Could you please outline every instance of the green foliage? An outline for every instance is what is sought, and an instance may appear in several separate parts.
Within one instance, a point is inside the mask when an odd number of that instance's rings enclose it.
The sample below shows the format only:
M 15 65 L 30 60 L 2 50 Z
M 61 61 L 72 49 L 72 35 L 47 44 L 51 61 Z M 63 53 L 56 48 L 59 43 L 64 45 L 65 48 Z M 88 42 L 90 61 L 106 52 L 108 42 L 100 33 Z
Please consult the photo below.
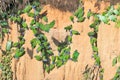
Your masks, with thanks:
M 25 13 L 29 13 L 31 11 L 32 7 L 31 5 L 27 5 L 24 9 L 23 12 Z
M 84 8 L 80 7 L 79 7 L 74 14 L 78 20 L 76 21 L 79 22 L 83 22 L 85 20 L 84 13 Z
M 4 50 L 6 51 L 2 50 L 3 54 L 2 55 L 0 64 L 0 68 L 2 71 L 0 79 L 3 80 L 13 80 L 13 73 L 11 69 L 11 65 L 12 55 L 11 56 L 12 50 L 11 51 L 12 47 L 12 41 L 8 40 L 8 42 L 6 44 L 6 50 Z
M 43 58 L 37 55 L 35 57 L 36 60 L 41 61 L 42 59 Z
M 72 56 L 72 60 L 75 61 L 77 61 L 79 54 L 80 53 L 76 50 L 75 50 Z
M 38 22 L 34 20 L 31 21 L 30 25 L 31 25 L 30 29 L 32 30 L 35 35 L 35 39 L 34 37 L 31 41 L 31 44 L 32 48 L 36 48 L 36 52 L 39 53 L 40 51 L 40 55 L 37 55 L 35 56 L 36 60 L 41 61 L 43 62 L 43 66 L 44 70 L 47 70 L 45 71 L 49 72 L 55 68 L 56 67 L 58 68 L 65 64 L 69 59 L 70 61 L 71 56 L 70 55 L 70 51 L 71 49 L 69 45 L 70 45 L 71 42 L 72 44 L 72 35 L 79 35 L 80 33 L 78 31 L 74 30 L 72 30 L 72 25 L 65 27 L 65 30 L 68 31 L 69 31 L 70 35 L 69 34 L 66 38 L 67 42 L 65 41 L 64 43 L 60 43 L 58 46 L 58 54 L 59 52 L 58 56 L 56 56 L 54 55 L 52 50 L 51 49 L 50 44 L 48 42 L 47 38 L 44 33 L 40 33 L 44 31 L 45 32 L 49 32 L 52 27 L 54 27 L 55 23 L 54 19 L 52 22 L 48 23 L 48 20 L 46 16 L 45 16 L 41 18 L 47 23 L 45 24 L 41 23 L 43 22 Z M 72 59 L 73 57 L 73 61 L 77 61 L 77 59 L 79 55 L 77 54 L 80 54 L 76 51 L 77 52 L 74 52 Z
M 112 66 L 115 66 L 119 61 L 120 63 L 120 56 L 118 56 L 114 58 L 112 62 Z
M 8 55 L 3 55 L 1 60 L 0 67 L 1 71 L 2 69 L 2 73 L 0 79 L 3 80 L 13 80 L 13 73 L 11 69 L 11 63 L 12 57 L 10 53 L 12 52 L 8 53 L 9 52 L 5 53 Z
M 14 58 L 18 59 L 24 55 L 25 53 L 25 52 L 24 48 L 19 48 L 21 49 L 16 49 L 16 54 L 15 52 Z
M 93 37 L 95 36 L 95 32 L 90 32 L 89 31 L 88 36 Z
M 6 50 L 4 56 L 0 65 L 0 67 L 3 71 L 3 75 L 5 76 L 4 80 L 12 80 L 12 72 L 10 66 L 10 65 L 12 57 L 9 53 L 14 46 L 16 50 L 15 51 L 14 58 L 20 59 L 18 58 L 22 57 L 25 53 L 25 50 L 23 46 L 24 46 L 25 41 L 24 37 L 26 29 L 29 29 L 28 25 L 30 25 L 30 29 L 33 31 L 35 38 L 34 37 L 31 41 L 31 45 L 34 50 L 35 48 L 38 55 L 34 56 L 36 60 L 44 62 L 43 63 L 43 67 L 48 73 L 56 67 L 58 68 L 65 64 L 68 60 L 77 61 L 80 53 L 76 50 L 73 53 L 71 57 L 71 47 L 72 39 L 73 35 L 80 35 L 79 31 L 73 30 L 73 25 L 70 25 L 64 28 L 65 30 L 69 32 L 69 35 L 67 35 L 66 40 L 63 42 L 59 43 L 58 48 L 58 55 L 54 55 L 54 54 L 45 34 L 43 33 L 48 32 L 49 32 L 51 28 L 53 28 L 55 25 L 55 20 L 54 20 L 49 23 L 48 24 L 48 20 L 47 15 L 42 15 L 40 14 L 41 8 L 39 3 L 35 1 L 33 1 L 33 3 L 26 6 L 22 11 L 20 10 L 17 11 L 16 14 L 12 14 L 8 15 L 7 13 L 0 14 L 1 20 L 0 18 L 0 23 L 1 29 L 0 36 L 3 37 L 5 33 L 7 34 L 9 33 L 9 29 L 8 18 L 10 18 L 10 20 L 18 24 L 19 26 L 19 30 L 20 36 L 18 37 L 19 41 L 14 43 L 11 43 L 13 42 L 9 40 L 6 45 Z M 117 18 L 120 14 L 120 7 L 117 8 L 119 9 L 114 9 L 113 5 L 112 7 L 111 5 L 104 13 L 100 14 L 93 13 L 89 10 L 87 14 L 87 18 L 89 19 L 92 15 L 94 17 L 94 21 L 91 25 L 90 23 L 90 29 L 91 27 L 93 31 L 89 32 L 88 35 L 90 38 L 90 42 L 92 46 L 93 53 L 93 57 L 95 60 L 95 65 L 99 66 L 100 69 L 99 72 L 101 75 L 103 72 L 103 68 L 102 70 L 100 58 L 98 53 L 97 39 L 99 27 L 99 24 L 102 22 L 106 24 L 109 24 L 109 20 L 110 21 L 116 22 L 116 26 L 118 27 L 120 26 L 120 22 Z M 77 19 L 77 22 L 82 22 L 85 20 L 84 13 L 84 9 L 83 7 L 79 7 L 76 11 L 73 16 L 70 16 L 70 20 L 73 24 L 74 22 L 74 15 Z M 19 16 L 23 13 L 27 13 L 28 16 L 33 18 L 33 19 L 30 24 L 28 24 L 25 22 L 27 21 L 22 18 Z M 120 62 L 120 56 L 114 58 L 112 64 L 113 66 L 117 64 L 117 62 Z M 118 78 L 119 76 L 119 68 L 113 80 L 119 80 Z M 38 20 L 40 19 L 45 21 L 45 24 Z M 7 73 L 9 73 L 9 78 L 6 77 Z M 34 12 L 30 12 L 33 8 Z M 6 66 L 5 64 L 10 64 Z M 101 78 L 100 80 L 102 80 Z
M 10 41 L 8 41 L 6 45 L 6 51 L 10 51 L 12 47 L 12 42 Z
M 28 26 L 26 22 L 22 22 L 22 26 L 25 30 L 26 28 L 27 30 Z
M 90 9 L 87 13 L 87 18 L 89 19 L 93 14 Z
M 57 60 L 56 63 L 57 68 L 61 67 L 63 64 L 64 63 L 60 60 Z
M 31 12 L 30 12 L 26 14 L 30 17 L 33 17 L 34 19 L 35 14 Z
M 0 21 L 0 26 L 4 27 L 7 26 L 8 26 L 8 25 L 7 21 Z
M 120 73 L 119 75 L 120 71 L 120 67 L 118 67 L 118 68 L 115 75 L 114 74 L 114 78 L 111 80 L 119 80 L 120 78 Z
M 49 32 L 49 31 L 53 26 L 54 28 L 55 22 L 54 20 L 48 24 L 45 24 L 45 25 L 42 23 L 37 22 L 36 25 L 36 27 L 40 28 L 42 31 Z
M 73 28 L 72 25 L 70 25 L 64 28 L 66 31 L 69 31 Z
M 78 31 L 74 30 L 73 29 L 71 33 L 74 35 L 80 35 L 80 33 Z
M 119 22 L 120 22 L 117 18 L 118 15 L 120 15 L 119 12 L 120 14 L 120 7 L 117 8 L 119 9 L 114 9 L 114 7 L 113 6 L 109 6 L 111 7 L 107 7 L 109 8 L 104 12 L 101 14 L 97 14 L 93 13 L 90 11 L 88 11 L 87 16 L 88 20 L 92 15 L 94 18 L 94 22 L 90 25 L 90 29 L 91 28 L 94 30 L 90 32 L 89 31 L 88 36 L 90 36 L 90 42 L 92 46 L 92 48 L 94 55 L 93 53 L 93 57 L 95 60 L 95 64 L 97 64 L 101 69 L 101 63 L 100 58 L 98 52 L 97 42 L 98 28 L 100 27 L 98 27 L 101 22 L 106 23 L 104 24 L 109 24 L 109 21 L 111 21 L 115 22 L 117 27 L 119 27 Z M 115 57 L 112 62 L 112 66 L 115 66 L 119 60 L 120 58 L 119 57 Z M 113 80 L 119 80 L 119 78 L 116 78 L 120 75 L 116 74 Z M 102 72 L 99 71 L 101 75 Z M 104 78 L 100 79 L 100 80 L 104 80 L 102 79 Z
M 10 31 L 8 29 L 4 28 L 2 28 L 2 33 L 8 33 Z
M 98 52 L 98 48 L 96 46 L 92 46 L 92 48 L 94 52 Z
M 99 66 L 101 65 L 100 56 L 99 58 L 98 54 L 94 54 L 93 56 L 95 60 L 95 64 Z
M 72 16 L 70 16 L 70 20 L 74 23 L 74 17 Z
M 105 23 L 106 24 L 110 24 L 107 22 L 111 21 L 116 22 L 117 20 L 117 16 L 118 16 L 120 11 L 119 10 L 119 6 L 118 9 L 114 9 L 114 8 L 115 7 L 111 6 L 107 8 L 109 9 L 105 10 L 107 11 L 105 12 L 101 15 L 97 15 L 101 21 Z
M 72 43 L 72 36 L 67 36 L 67 41 L 70 43 Z
M 111 21 L 116 22 L 117 18 L 115 15 L 110 15 L 109 18 Z
M 98 16 L 100 20 L 106 24 L 108 24 L 108 20 L 106 16 L 98 15 L 96 16 Z
M 35 48 L 37 45 L 38 44 L 40 43 L 38 39 L 36 38 L 35 38 L 31 40 L 31 44 L 32 48 Z
M 42 19 L 46 22 L 48 22 L 48 20 L 47 16 L 44 16 Z
M 112 66 L 116 65 L 117 63 L 117 57 L 115 57 L 112 62 Z

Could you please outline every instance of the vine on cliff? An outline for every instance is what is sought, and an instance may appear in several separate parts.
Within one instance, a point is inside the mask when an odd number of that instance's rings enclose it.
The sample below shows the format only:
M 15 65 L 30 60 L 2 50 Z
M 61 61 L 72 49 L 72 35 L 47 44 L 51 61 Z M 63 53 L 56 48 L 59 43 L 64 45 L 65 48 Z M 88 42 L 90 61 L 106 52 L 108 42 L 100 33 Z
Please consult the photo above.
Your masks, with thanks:
M 11 60 L 14 58 L 18 59 L 23 56 L 26 52 L 24 47 L 25 41 L 24 37 L 26 30 L 30 29 L 31 30 L 32 30 L 34 34 L 34 38 L 32 39 L 30 43 L 33 49 L 36 49 L 37 54 L 38 53 L 40 53 L 35 56 L 34 56 L 36 60 L 44 62 L 43 63 L 43 69 L 48 72 L 52 71 L 56 66 L 58 68 L 65 64 L 68 60 L 71 60 L 76 62 L 78 58 L 79 54 L 79 53 L 76 49 L 74 52 L 72 56 L 71 56 L 70 52 L 71 48 L 70 45 L 72 42 L 72 36 L 75 35 L 79 35 L 81 34 L 77 31 L 72 29 L 73 26 L 72 25 L 65 27 L 65 30 L 70 32 L 70 35 L 67 36 L 65 41 L 60 43 L 59 42 L 58 49 L 58 55 L 54 55 L 54 54 L 46 36 L 44 33 L 46 32 L 49 33 L 50 29 L 54 27 L 55 23 L 55 20 L 48 22 L 48 19 L 46 15 L 46 10 L 44 13 L 40 14 L 40 13 L 42 9 L 39 3 L 39 2 L 34 1 L 32 4 L 27 4 L 25 8 L 22 10 L 18 10 L 17 12 L 10 14 L 10 11 L 8 14 L 7 12 L 1 15 L 3 17 L 0 21 L 1 28 L 0 26 L 1 34 L 0 32 L 1 40 L 1 45 L 3 40 L 4 42 L 4 36 L 6 32 L 9 36 L 9 28 L 8 19 L 10 19 L 10 21 L 17 24 L 18 31 L 19 33 L 18 42 L 14 42 L 14 43 L 8 39 L 8 43 L 6 45 L 6 51 L 3 51 L 2 47 L 1 50 L 3 54 L 5 52 L 2 57 L 0 67 L 2 71 L 1 80 L 13 80 L 13 76 L 11 68 Z M 25 14 L 24 13 L 28 15 L 29 17 L 33 18 L 30 24 L 27 24 L 25 19 L 22 16 L 21 18 L 21 14 Z M 10 73 L 11 74 L 6 74 L 6 73 Z M 10 51 L 15 50 L 12 52 Z M 44 23 L 42 22 L 43 20 L 44 22 Z M 14 55 L 11 54 L 14 53 Z M 33 13 L 32 11 L 33 9 Z
M 98 52 L 99 54 L 98 50 L 97 41 L 99 26 L 101 22 L 102 24 L 102 22 L 109 25 L 111 24 L 109 22 L 111 21 L 116 22 L 117 27 L 119 27 L 119 25 L 117 17 L 118 16 L 120 15 L 120 7 L 117 8 L 119 9 L 114 9 L 114 7 L 113 6 L 109 6 L 111 7 L 107 7 L 109 8 L 104 12 L 101 14 L 92 13 L 90 10 L 88 11 L 87 16 L 88 20 L 92 15 L 94 18 L 94 22 L 90 25 L 90 29 L 91 28 L 94 30 L 88 33 L 88 34 L 90 37 L 90 42 L 92 46 L 93 53 L 93 57 L 95 60 L 95 65 L 98 66 L 98 71 L 97 75 L 93 75 L 97 77 L 93 77 L 92 80 L 97 79 L 98 74 L 100 79 L 101 80 L 103 80 L 103 73 L 104 71 L 101 65 L 101 63 L 100 58 Z M 116 61 L 112 61 L 114 62 Z M 112 63 L 114 64 L 116 63 Z

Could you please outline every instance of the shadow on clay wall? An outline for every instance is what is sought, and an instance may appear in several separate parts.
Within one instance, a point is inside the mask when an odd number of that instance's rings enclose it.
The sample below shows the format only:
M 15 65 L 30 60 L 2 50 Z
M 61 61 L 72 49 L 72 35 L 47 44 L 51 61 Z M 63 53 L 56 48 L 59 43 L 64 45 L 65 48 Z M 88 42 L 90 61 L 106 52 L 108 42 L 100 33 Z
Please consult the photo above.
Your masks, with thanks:
M 43 5 L 50 4 L 50 5 L 63 11 L 70 11 L 70 12 L 74 11 L 78 8 L 79 4 L 79 0 L 38 0 L 36 1 L 41 1 L 39 2 Z M 33 0 L 0 0 L 0 6 L 4 12 L 5 11 L 8 9 L 14 9 L 15 7 L 15 6 L 19 8 L 17 9 L 23 9 L 27 3 L 33 2 Z
M 80 0 L 39 0 L 42 5 L 50 4 L 50 5 L 63 11 L 68 11 L 72 12 L 76 10 L 78 7 L 78 6 L 82 6 L 82 4 L 80 4 Z M 13 6 L 13 3 L 15 3 L 19 8 L 20 9 L 24 8 L 26 4 L 26 3 L 34 1 L 32 0 L 0 0 L 0 6 L 2 4 L 3 5 L 2 8 L 4 9 L 8 7 L 9 6 Z M 97 0 L 96 4 L 93 6 L 98 7 L 99 10 L 100 8 L 101 1 L 103 1 L 109 3 L 111 4 L 109 5 L 115 5 L 119 3 L 120 3 L 120 0 Z M 84 2 L 89 0 L 82 0 Z M 90 0 L 91 2 L 95 0 Z M 20 2 L 21 1 L 23 2 Z
M 78 8 L 79 4 L 79 0 L 40 0 L 41 3 L 46 4 L 50 4 L 51 6 L 55 6 L 54 7 L 59 9 L 63 11 L 70 11 L 70 12 L 74 11 Z

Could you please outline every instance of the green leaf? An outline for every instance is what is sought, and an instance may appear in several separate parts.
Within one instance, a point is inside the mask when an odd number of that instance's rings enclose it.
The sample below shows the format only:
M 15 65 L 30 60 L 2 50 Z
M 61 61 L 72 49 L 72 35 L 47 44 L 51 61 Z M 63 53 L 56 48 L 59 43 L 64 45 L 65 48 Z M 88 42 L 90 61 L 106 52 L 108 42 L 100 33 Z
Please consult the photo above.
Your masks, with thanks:
M 106 24 L 108 24 L 108 20 L 107 17 L 101 15 L 97 15 L 101 21 L 105 23 Z
M 54 27 L 55 23 L 55 20 L 54 20 L 49 24 L 49 28 L 50 28 Z
M 48 20 L 47 16 L 45 16 L 41 18 L 46 22 L 48 22 Z
M 56 64 L 57 68 L 61 67 L 63 64 L 64 63 L 60 60 L 56 61 Z
M 92 48 L 94 52 L 98 52 L 98 48 L 96 46 L 92 46 Z
M 20 10 L 18 10 L 17 14 L 20 15 L 22 14 L 22 11 Z
M 50 71 L 50 67 L 49 66 L 44 69 L 49 73 Z
M 117 19 L 115 15 L 110 15 L 109 18 L 111 21 L 115 22 Z
M 74 23 L 74 17 L 72 16 L 70 16 L 70 20 Z
M 10 51 L 12 47 L 12 41 L 8 41 L 6 45 L 6 51 Z
M 16 21 L 20 23 L 22 20 L 20 16 L 18 16 L 17 18 L 16 16 Z
M 47 52 L 49 55 L 53 55 L 53 54 L 52 50 L 47 50 Z
M 90 42 L 93 46 L 94 44 L 95 43 L 97 42 L 97 39 L 95 38 L 90 38 Z
M 101 62 L 100 60 L 100 56 L 99 58 L 98 54 L 93 54 L 94 60 L 95 58 L 95 62 L 99 67 Z
M 96 26 L 94 29 L 94 30 L 97 34 L 99 27 L 100 26 Z
M 36 10 L 35 12 L 35 16 L 38 16 L 40 12 Z
M 35 56 L 34 56 L 36 60 L 41 61 L 42 59 L 43 58 L 37 55 Z
M 11 15 L 10 20 L 16 22 L 17 21 L 17 17 L 13 16 L 12 17 Z
M 42 47 L 40 45 L 37 49 L 37 53 L 41 51 L 42 49 Z
M 91 28 L 95 28 L 97 24 L 95 22 L 91 24 L 90 27 Z
M 107 14 L 105 16 L 109 17 L 109 16 L 113 14 L 114 8 L 115 7 L 111 6 L 108 8 Z
M 53 26 L 54 28 L 55 22 L 56 21 L 53 21 L 49 24 L 44 25 L 41 23 L 37 23 L 36 26 L 37 26 L 42 30 L 46 32 L 50 32 L 49 31 Z
M 95 60 L 97 61 L 95 61 L 98 66 L 100 66 L 101 60 L 100 62 L 100 57 L 98 56 Z
M 53 70 L 55 67 L 55 65 L 53 64 L 50 65 L 50 70 Z
M 82 17 L 84 15 L 84 11 L 83 8 L 79 7 L 75 13 L 74 14 L 77 18 L 80 17 Z
M 26 28 L 27 30 L 28 26 L 26 22 L 22 22 L 22 25 L 25 30 Z
M 95 32 L 89 32 L 88 35 L 89 36 L 91 37 L 95 36 Z
M 117 57 L 115 57 L 112 62 L 112 66 L 115 66 L 117 63 Z
M 35 29 L 32 29 L 32 30 L 34 34 L 34 35 L 38 33 L 39 32 Z
M 66 31 L 70 31 L 72 29 L 72 25 L 70 25 L 64 28 Z
M 48 42 L 44 42 L 43 44 L 46 48 L 47 46 L 48 48 L 49 44 Z
M 19 44 L 20 43 L 17 42 L 13 43 L 13 47 L 17 47 Z
M 38 43 L 37 44 L 37 39 L 35 38 L 31 40 L 31 44 L 32 48 L 35 48 L 36 47 Z
M 55 62 L 56 60 L 56 56 L 52 56 L 52 62 Z
M 30 24 L 32 26 L 36 23 L 35 19 L 33 19 Z
M 85 19 L 85 17 L 82 17 L 78 18 L 77 22 L 83 22 Z
M 23 12 L 26 13 L 31 12 L 29 11 L 33 8 L 32 7 L 31 5 L 27 5 L 24 9 Z
M 79 18 L 83 17 L 84 13 L 83 11 L 79 13 L 77 17 L 78 18 Z
M 119 11 L 117 10 L 113 10 L 113 12 L 115 15 L 119 15 Z
M 14 58 L 18 58 L 17 59 L 21 57 L 25 54 L 24 48 L 19 48 L 21 49 L 17 49 L 15 54 L 14 57 Z
M 80 53 L 76 50 L 75 50 L 72 56 L 72 60 L 75 61 L 77 61 L 78 57 Z
M 67 41 L 68 43 L 72 43 L 72 36 L 67 36 Z
M 19 43 L 21 47 L 25 42 L 25 39 L 21 40 Z
M 69 47 L 64 47 L 66 48 L 62 48 L 61 53 L 61 55 L 67 54 L 71 54 L 70 53 L 71 48 Z
M 83 11 L 80 9 L 82 8 L 78 8 L 77 11 L 75 11 L 74 15 L 77 17 L 79 14 L 79 10 Z
M 87 17 L 88 19 L 92 16 L 92 12 L 89 10 L 87 13 Z
M 78 31 L 74 30 L 72 30 L 72 34 L 75 35 L 80 35 L 80 33 Z
M 8 33 L 9 31 L 10 30 L 6 28 L 2 28 L 2 32 L 4 33 Z
M 49 24 L 46 24 L 44 28 L 43 27 L 43 31 L 48 32 L 49 32 L 50 28 L 49 29 Z
M 0 26 L 8 26 L 8 25 L 7 21 L 0 21 Z
M 62 57 L 64 57 L 63 60 L 65 62 L 67 62 L 70 58 L 70 54 L 66 54 Z
M 27 16 L 34 18 L 35 16 L 35 14 L 31 12 L 30 12 L 26 14 L 29 15 Z

